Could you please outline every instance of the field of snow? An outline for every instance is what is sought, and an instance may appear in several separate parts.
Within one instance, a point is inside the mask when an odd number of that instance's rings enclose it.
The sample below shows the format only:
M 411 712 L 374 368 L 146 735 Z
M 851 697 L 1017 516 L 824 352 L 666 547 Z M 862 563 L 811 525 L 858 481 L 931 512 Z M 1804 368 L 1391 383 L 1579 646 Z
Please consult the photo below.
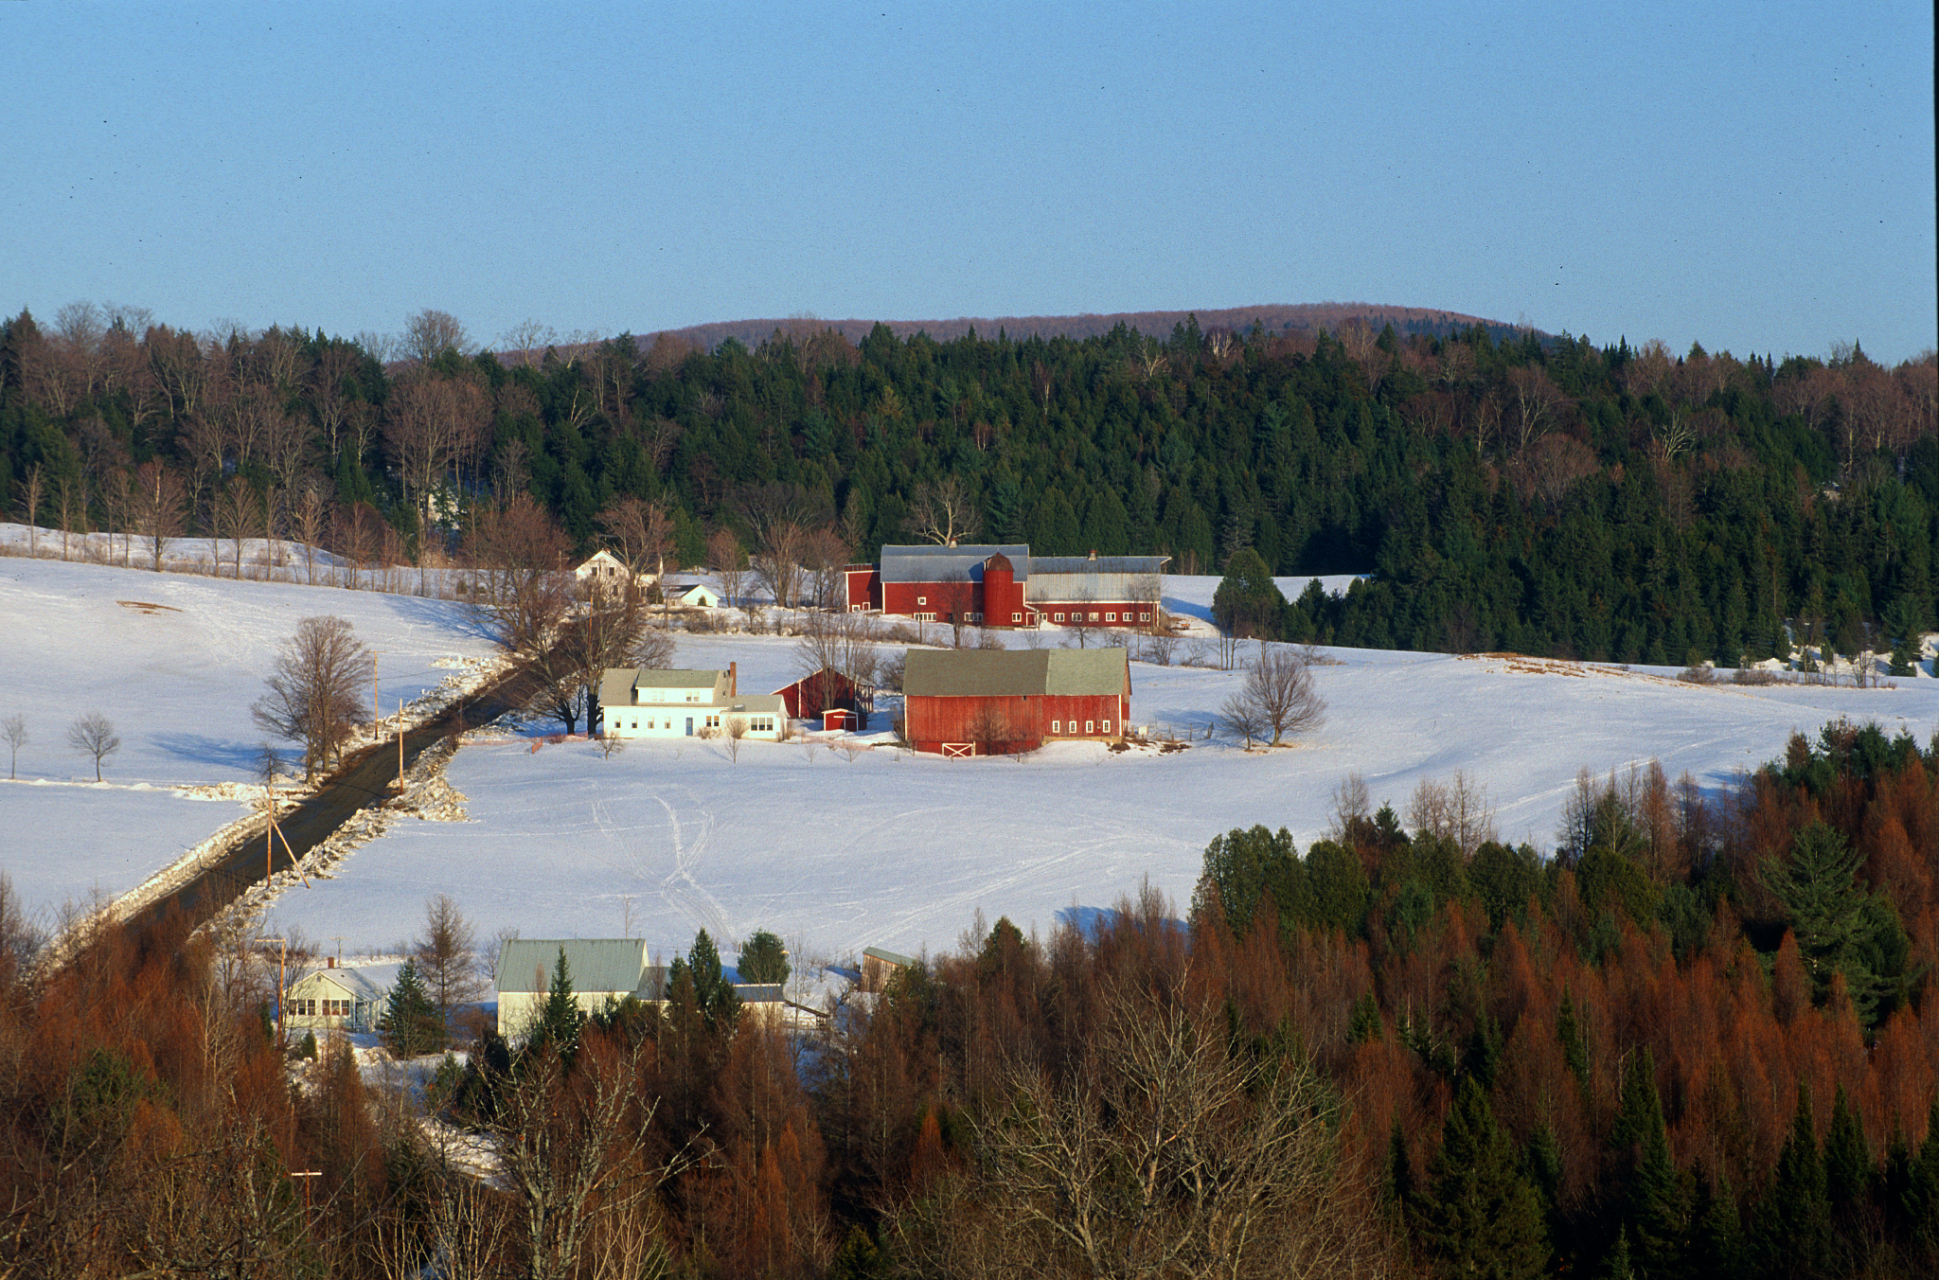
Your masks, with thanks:
M 0 755 L 0 861 L 26 905 L 43 912 L 93 895 L 123 893 L 246 810 L 237 785 L 254 782 L 263 734 L 249 714 L 282 645 L 302 617 L 326 613 L 349 618 L 363 641 L 377 652 L 385 714 L 394 713 L 398 699 L 417 700 L 491 655 L 491 648 L 451 602 L 350 590 L 253 582 L 23 558 L 0 558 L 0 718 L 23 715 L 29 737 L 18 753 L 17 781 L 7 783 Z M 108 716 L 122 742 L 96 784 L 92 759 L 67 744 L 68 725 L 92 710 Z
M 845 958 L 872 944 L 910 953 L 952 947 L 978 910 L 1041 929 L 1106 908 L 1146 877 L 1184 905 L 1209 838 L 1235 825 L 1289 826 L 1303 845 L 1325 829 L 1332 790 L 1352 770 L 1401 812 L 1418 781 L 1465 773 L 1488 789 L 1503 837 L 1548 848 L 1578 769 L 1603 772 L 1654 758 L 1714 789 L 1779 753 L 1786 737 L 1842 715 L 1927 737 L 1939 722 L 1939 681 L 1923 676 L 1885 688 L 1687 686 L 1671 671 L 1336 649 L 1315 675 L 1329 706 L 1327 725 L 1289 750 L 1245 753 L 1223 735 L 1201 738 L 1243 673 L 1133 664 L 1133 721 L 1202 736 L 1185 751 L 1112 753 L 1100 745 L 1060 743 L 1030 757 L 950 761 L 893 750 L 872 734 L 852 753 L 823 743 L 743 743 L 736 762 L 722 742 L 633 743 L 609 760 L 593 744 L 482 730 L 451 761 L 447 779 L 466 798 L 464 822 L 401 820 L 306 888 L 284 890 L 270 922 L 351 953 L 389 950 L 418 931 L 429 895 L 452 894 L 482 936 L 642 936 L 669 956 L 703 927 L 729 942 L 768 927 L 801 957 Z M 193 804 L 157 787 L 248 778 L 259 735 L 247 714 L 277 644 L 301 615 L 340 612 L 384 655 L 386 689 L 425 689 L 447 672 L 433 662 L 486 651 L 450 605 L 430 600 L 0 559 L 0 716 L 23 707 L 36 729 L 17 786 L 0 786 L 0 859 L 27 903 L 45 906 L 127 886 L 235 816 L 235 804 Z M 778 637 L 680 636 L 678 666 L 738 666 L 742 691 L 774 690 L 797 676 L 794 641 Z M 67 719 L 98 705 L 116 719 L 126 743 L 103 788 L 48 783 L 80 775 L 85 761 L 61 744 Z M 1168 579 L 1167 605 L 1201 618 L 1217 580 Z M 128 610 L 119 599 L 172 606 L 178 613 Z

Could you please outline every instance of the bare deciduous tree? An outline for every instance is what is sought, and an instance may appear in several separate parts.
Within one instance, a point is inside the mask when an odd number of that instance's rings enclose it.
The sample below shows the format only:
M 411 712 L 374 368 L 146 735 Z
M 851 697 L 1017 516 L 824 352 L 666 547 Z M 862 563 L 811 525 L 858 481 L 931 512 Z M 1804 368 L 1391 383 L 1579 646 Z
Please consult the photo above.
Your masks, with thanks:
M 1415 831 L 1453 841 L 1465 858 L 1471 859 L 1482 844 L 1497 838 L 1494 804 L 1488 799 L 1485 787 L 1458 769 L 1450 782 L 1442 783 L 1423 778 L 1418 784 L 1409 802 L 1408 821 Z
M 479 972 L 475 930 L 449 895 L 440 894 L 426 901 L 424 928 L 411 952 L 431 1000 L 437 1007 L 445 1028 L 454 1027 L 454 1016 L 460 1007 L 478 1001 L 487 989 Z
M 122 741 L 116 734 L 112 722 L 103 714 L 97 711 L 88 713 L 74 720 L 68 729 L 67 740 L 73 748 L 91 757 L 96 769 L 97 782 L 102 780 L 102 765 L 105 759 L 118 752 Z
M 706 546 L 709 562 L 721 586 L 723 604 L 731 607 L 739 603 L 743 587 L 743 581 L 746 570 L 745 553 L 738 538 L 731 529 L 723 526 L 709 536 Z
M 17 757 L 19 749 L 28 742 L 29 736 L 24 715 L 14 714 L 0 721 L 0 738 L 8 744 L 10 753 L 10 781 L 16 778 Z
M 420 364 L 426 364 L 451 351 L 467 357 L 474 352 L 474 346 L 463 324 L 448 312 L 427 307 L 407 318 L 402 339 L 403 355 Z
M 909 514 L 910 526 L 920 538 L 939 545 L 954 546 L 959 540 L 977 537 L 981 529 L 981 514 L 963 481 L 953 474 L 934 481 L 923 482 L 916 490 Z
M 135 495 L 137 521 L 143 533 L 151 540 L 153 570 L 161 571 L 166 540 L 182 535 L 187 512 L 185 495 L 180 479 L 175 472 L 157 459 L 142 464 L 137 473 Z
M 1325 704 L 1315 688 L 1311 672 L 1312 652 L 1308 647 L 1262 643 L 1259 656 L 1239 692 L 1227 699 L 1222 710 L 1227 721 L 1250 741 L 1270 730 L 1270 745 L 1278 745 L 1285 735 L 1318 729 L 1324 722 Z
M 302 619 L 291 639 L 284 644 L 271 674 L 266 680 L 267 691 L 251 708 L 256 723 L 270 734 L 304 744 L 306 778 L 313 778 L 333 752 L 341 763 L 341 748 L 358 726 L 369 721 L 362 694 L 373 678 L 373 659 L 346 618 L 319 616 Z
M 1069 1065 L 1014 1061 L 1004 1069 L 1001 1111 L 972 1119 L 975 1163 L 890 1225 L 921 1273 L 952 1276 L 1066 1273 L 1121 1277 L 1295 1277 L 1368 1273 L 1377 1243 L 1371 1222 L 1353 1207 L 1354 1188 L 1339 1159 L 1337 1105 L 1314 1069 L 1298 1055 L 1254 1055 L 1232 1048 L 1217 1007 L 1190 994 L 1181 976 L 1148 987 L 1128 981 L 1103 993 L 1098 1023 Z

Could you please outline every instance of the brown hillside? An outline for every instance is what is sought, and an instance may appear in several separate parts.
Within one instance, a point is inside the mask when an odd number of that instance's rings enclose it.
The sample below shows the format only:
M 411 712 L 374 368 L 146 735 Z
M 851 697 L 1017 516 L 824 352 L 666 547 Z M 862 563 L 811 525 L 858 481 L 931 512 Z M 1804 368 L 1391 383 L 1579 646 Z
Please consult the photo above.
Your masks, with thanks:
M 1228 329 L 1244 334 L 1256 326 L 1271 334 L 1325 329 L 1333 332 L 1356 318 L 1377 326 L 1392 323 L 1397 331 L 1424 330 L 1438 332 L 1480 324 L 1502 333 L 1514 328 L 1501 322 L 1440 309 L 1356 303 L 1325 302 L 1295 305 L 1280 304 L 1208 310 L 1151 311 L 1098 315 L 1006 317 L 911 321 L 880 321 L 901 338 L 924 332 L 936 340 L 951 340 L 972 331 L 991 338 L 1001 331 L 1014 338 L 1031 335 L 1079 339 L 1106 334 L 1119 324 L 1161 339 L 1195 314 L 1201 330 Z M 878 321 L 859 319 L 827 320 L 812 316 L 786 319 L 755 319 L 704 324 L 647 336 L 640 345 L 650 347 L 655 336 L 711 350 L 730 337 L 753 349 L 779 331 L 803 338 L 832 329 L 854 344 L 864 339 Z

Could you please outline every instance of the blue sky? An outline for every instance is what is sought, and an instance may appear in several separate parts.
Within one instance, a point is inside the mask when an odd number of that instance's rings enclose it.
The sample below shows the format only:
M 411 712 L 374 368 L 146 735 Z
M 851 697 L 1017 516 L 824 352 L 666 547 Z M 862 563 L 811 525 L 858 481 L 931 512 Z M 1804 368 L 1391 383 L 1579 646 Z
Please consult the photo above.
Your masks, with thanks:
M 142 305 L 176 326 L 297 324 L 343 334 L 394 331 L 425 306 L 450 311 L 488 343 L 522 320 L 606 334 L 766 316 L 915 319 L 1353 301 L 1446 308 L 1561 331 L 1759 353 L 1816 355 L 1853 338 L 1889 364 L 1936 344 L 1933 15 L 1927 2 L 1865 5 L 1328 5 L 790 5 L 112 4 L 0 3 L 0 68 L 9 104 L 0 148 L 0 311 L 48 315 L 72 300 Z

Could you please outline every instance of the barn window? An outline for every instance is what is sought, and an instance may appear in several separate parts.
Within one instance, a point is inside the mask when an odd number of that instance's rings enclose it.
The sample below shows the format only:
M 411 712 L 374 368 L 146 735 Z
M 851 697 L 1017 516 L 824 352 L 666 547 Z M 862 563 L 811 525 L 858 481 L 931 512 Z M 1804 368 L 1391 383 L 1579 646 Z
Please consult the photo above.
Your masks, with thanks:
M 927 605 L 927 600 L 925 596 L 918 595 L 916 602 L 919 605 Z
M 1098 621 L 1098 611 L 1091 611 L 1089 614 L 1089 621 L 1094 622 Z
M 1093 722 L 1087 720 L 1085 723 L 1085 733 L 1088 735 L 1094 733 Z
M 1011 620 L 1013 624 L 1020 623 L 1022 620 L 1022 615 L 1018 612 L 1013 612 Z
M 1063 623 L 1065 620 L 1065 614 L 1062 612 L 1056 612 L 1054 615 L 1054 621 L 1058 623 Z
M 1112 734 L 1112 721 L 1107 719 L 1101 722 L 1103 734 L 1108 735 Z
M 1108 622 L 1117 622 L 1117 616 L 1115 612 L 1106 612 L 1105 619 Z
M 1061 721 L 1053 720 L 1050 727 L 1052 734 L 1061 733 Z
M 1138 620 L 1141 622 L 1148 622 L 1150 619 L 1150 613 L 1141 611 L 1138 616 Z

